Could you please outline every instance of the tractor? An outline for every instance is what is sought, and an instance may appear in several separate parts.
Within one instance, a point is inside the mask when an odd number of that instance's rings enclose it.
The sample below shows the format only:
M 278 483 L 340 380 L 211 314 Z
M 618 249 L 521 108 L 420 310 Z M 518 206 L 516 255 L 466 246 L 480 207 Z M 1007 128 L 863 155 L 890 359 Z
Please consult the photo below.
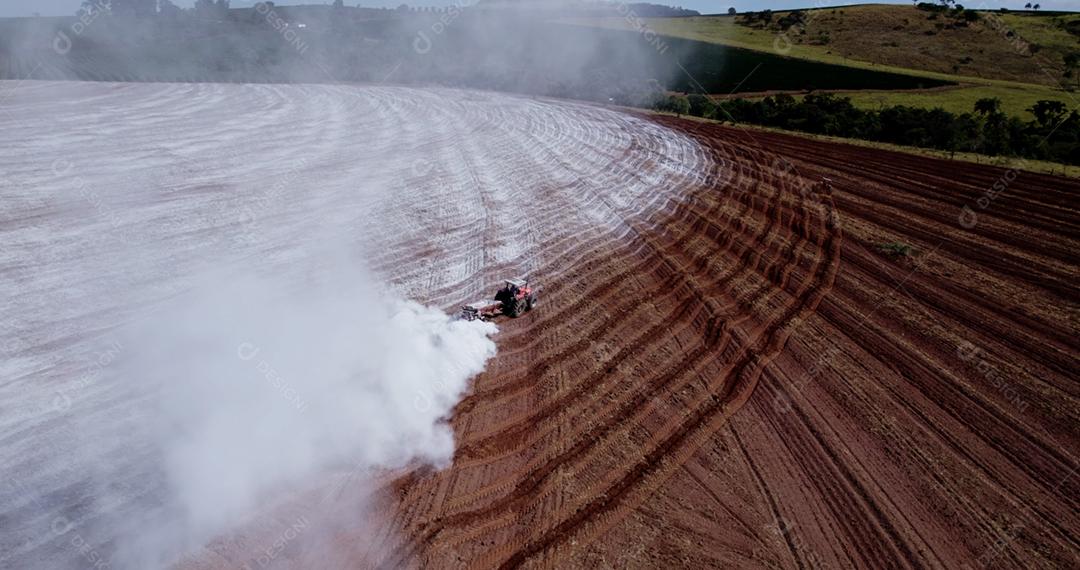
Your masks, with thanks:
M 504 281 L 504 286 L 497 291 L 493 301 L 481 301 L 463 305 L 460 317 L 466 320 L 491 320 L 501 314 L 514 318 L 530 310 L 538 304 L 537 291 L 529 285 L 528 279 L 512 279 Z

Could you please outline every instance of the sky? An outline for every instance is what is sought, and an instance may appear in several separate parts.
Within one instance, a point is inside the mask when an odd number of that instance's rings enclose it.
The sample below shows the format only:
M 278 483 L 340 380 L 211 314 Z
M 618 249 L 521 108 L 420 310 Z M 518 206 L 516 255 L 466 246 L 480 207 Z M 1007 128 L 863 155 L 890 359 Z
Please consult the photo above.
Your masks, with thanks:
M 818 4 L 829 5 L 840 5 L 862 3 L 853 1 L 803 0 L 627 0 L 631 1 L 650 1 L 661 4 L 675 5 L 705 13 L 723 13 L 731 6 L 740 11 L 771 9 L 775 10 L 813 7 Z M 0 0 L 0 17 L 31 16 L 37 14 L 44 16 L 73 15 L 77 10 L 82 0 Z M 420 6 L 444 6 L 459 3 L 471 3 L 473 0 L 346 0 L 347 5 L 359 5 L 367 7 L 395 7 L 402 3 Z M 1020 9 L 1028 0 L 970 0 L 965 5 L 970 8 L 986 7 L 993 9 L 1002 7 Z M 1044 10 L 1069 10 L 1080 11 L 1080 0 L 1038 0 Z M 330 0 L 276 0 L 278 5 L 299 4 L 330 4 Z M 232 5 L 238 7 L 254 4 L 255 0 L 233 0 Z M 173 0 L 180 7 L 190 7 L 195 0 Z M 908 4 L 908 0 L 877 0 L 881 3 Z

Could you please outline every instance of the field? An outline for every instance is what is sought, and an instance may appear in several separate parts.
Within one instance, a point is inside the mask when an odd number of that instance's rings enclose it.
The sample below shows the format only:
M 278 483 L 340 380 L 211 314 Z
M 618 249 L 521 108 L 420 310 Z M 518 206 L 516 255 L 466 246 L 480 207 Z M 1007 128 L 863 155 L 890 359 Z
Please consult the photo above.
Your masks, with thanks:
M 142 519 L 168 490 L 153 436 L 154 398 L 131 395 L 115 362 L 138 354 L 137 340 L 120 335 L 123 323 L 155 315 L 149 310 L 198 285 L 209 267 L 253 268 L 291 283 L 307 283 L 308 260 L 319 243 L 342 241 L 349 263 L 365 261 L 402 296 L 452 310 L 460 303 L 488 296 L 502 277 L 528 275 L 543 285 L 565 270 L 587 271 L 590 245 L 627 233 L 678 202 L 679 192 L 704 176 L 705 152 L 690 138 L 641 118 L 595 107 L 473 91 L 335 86 L 43 82 L 1 83 L 4 140 L 0 160 L 4 246 L 0 254 L 3 368 L 0 399 L 5 409 L 0 455 L 5 481 L 0 487 L 0 567 L 87 567 L 70 534 L 59 536 L 49 529 L 62 516 L 103 559 L 112 559 L 123 523 Z M 253 389 L 245 397 L 254 401 L 273 393 L 250 367 L 236 378 Z M 162 355 L 157 368 L 191 369 L 194 364 Z M 528 357 L 505 346 L 506 365 Z M 551 288 L 552 311 L 566 302 Z M 310 399 L 296 374 L 296 392 Z
M 949 22 L 944 16 L 931 21 L 928 13 L 909 6 L 885 5 L 865 5 L 808 10 L 806 23 L 783 33 L 777 28 L 747 27 L 729 16 L 707 16 L 688 18 L 649 18 L 642 21 L 659 34 L 784 55 L 806 61 L 836 64 L 854 68 L 908 74 L 935 80 L 963 84 L 965 89 L 947 89 L 916 94 L 850 92 L 854 102 L 866 108 L 876 108 L 881 102 L 943 108 L 955 112 L 970 112 L 975 99 L 988 96 L 1002 99 L 1005 112 L 1028 118 L 1027 108 L 1040 99 L 1060 100 L 1075 108 L 1077 97 L 1058 88 L 1065 70 L 1064 54 L 1077 49 L 1077 38 L 1055 24 L 1080 21 L 1080 15 L 1063 15 L 981 12 L 982 20 L 962 28 L 940 29 Z M 622 18 L 575 20 L 580 24 L 623 29 L 630 25 Z M 1034 53 L 1026 46 L 1033 43 L 1040 47 Z M 823 34 L 830 38 L 826 43 L 820 40 Z M 788 13 L 777 12 L 776 19 Z M 1016 37 L 1005 37 L 1011 31 Z
M 408 538 L 390 550 L 389 565 L 450 566 L 455 558 L 482 566 L 603 567 L 1069 567 L 1077 557 L 1075 498 L 1077 400 L 1069 379 L 1076 367 L 1075 263 L 1067 261 L 1076 243 L 1075 183 L 1023 172 L 969 230 L 957 215 L 1007 173 L 1001 170 L 667 119 L 661 123 L 692 135 L 711 151 L 711 177 L 636 239 L 594 245 L 596 264 L 553 283 L 546 310 L 505 327 L 502 346 L 525 361 L 496 364 L 454 416 L 460 447 L 454 468 L 398 482 L 395 524 L 409 529 Z M 832 196 L 804 195 L 799 189 L 820 175 L 834 176 L 838 187 Z M 882 244 L 910 244 L 913 257 L 890 258 Z M 796 174 L 783 176 L 785 159 Z
M 263 501 L 262 515 L 184 560 L 182 568 L 732 567 L 1069 568 L 1079 556 L 1080 395 L 1077 391 L 1080 182 L 1067 179 L 554 100 L 467 90 L 359 86 L 4 82 L 0 168 L 5 174 L 3 275 L 5 372 L 0 401 L 21 413 L 3 415 L 1 517 L 13 530 L 0 537 L 0 566 L 86 567 L 85 552 L 55 533 L 61 516 L 106 560 L 117 544 L 109 521 L 128 520 L 161 491 L 137 426 L 151 412 L 112 387 L 109 367 L 82 381 L 115 326 L 192 285 L 191 274 L 214 259 L 242 260 L 303 285 L 307 241 L 326 230 L 368 253 L 377 274 L 404 296 L 448 309 L 490 293 L 502 277 L 527 274 L 543 287 L 541 307 L 521 318 L 499 321 L 498 353 L 448 418 L 457 443 L 452 465 L 358 472 L 341 465 L 305 489 Z M 106 470 L 110 500 L 99 499 L 87 473 Z M 279 548 L 281 529 L 300 516 L 307 530 Z M 823 175 L 835 183 L 831 192 L 814 187 Z M 367 511 L 349 510 L 362 495 Z

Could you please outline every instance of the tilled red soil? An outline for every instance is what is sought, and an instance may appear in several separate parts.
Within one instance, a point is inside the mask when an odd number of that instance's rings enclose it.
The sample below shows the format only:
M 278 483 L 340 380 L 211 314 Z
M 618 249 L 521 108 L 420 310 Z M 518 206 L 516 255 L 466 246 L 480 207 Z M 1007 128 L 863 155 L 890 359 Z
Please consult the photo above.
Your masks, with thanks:
M 418 470 L 382 484 L 384 520 L 378 533 L 340 533 L 341 562 L 358 567 L 508 567 L 955 568 L 1073 568 L 1080 564 L 1078 368 L 1080 181 L 666 118 L 657 120 L 689 134 L 711 150 L 715 167 L 703 186 L 684 189 L 688 199 L 648 219 L 631 220 L 624 233 L 549 245 L 544 306 L 522 318 L 501 323 L 499 354 L 452 417 L 459 447 L 452 466 L 441 471 Z M 824 175 L 835 181 L 831 196 L 812 192 L 812 182 Z M 891 243 L 909 244 L 913 254 L 890 257 L 879 246 Z

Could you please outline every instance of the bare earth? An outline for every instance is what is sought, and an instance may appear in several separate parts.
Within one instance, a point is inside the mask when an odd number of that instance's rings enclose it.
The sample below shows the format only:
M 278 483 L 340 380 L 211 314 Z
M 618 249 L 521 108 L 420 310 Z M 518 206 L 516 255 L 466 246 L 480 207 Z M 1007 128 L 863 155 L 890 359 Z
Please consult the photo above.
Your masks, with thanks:
M 451 469 L 414 472 L 386 486 L 392 531 L 354 548 L 348 563 L 366 567 L 740 567 L 747 568 L 885 567 L 1070 568 L 1080 563 L 1078 488 L 1077 288 L 1080 235 L 1076 181 L 768 134 L 661 118 L 664 125 L 687 132 L 710 149 L 715 167 L 705 183 L 689 189 L 686 200 L 619 233 L 572 243 L 545 244 L 549 271 L 565 270 L 549 280 L 542 310 L 501 326 L 499 355 L 452 418 L 460 447 Z M 911 244 L 914 256 L 894 259 L 878 251 L 879 243 Z M 802 192 L 822 174 L 834 178 L 832 197 Z M 982 208 L 977 201 L 1001 179 L 1008 185 Z M 965 204 L 977 214 L 973 228 L 958 219 Z

